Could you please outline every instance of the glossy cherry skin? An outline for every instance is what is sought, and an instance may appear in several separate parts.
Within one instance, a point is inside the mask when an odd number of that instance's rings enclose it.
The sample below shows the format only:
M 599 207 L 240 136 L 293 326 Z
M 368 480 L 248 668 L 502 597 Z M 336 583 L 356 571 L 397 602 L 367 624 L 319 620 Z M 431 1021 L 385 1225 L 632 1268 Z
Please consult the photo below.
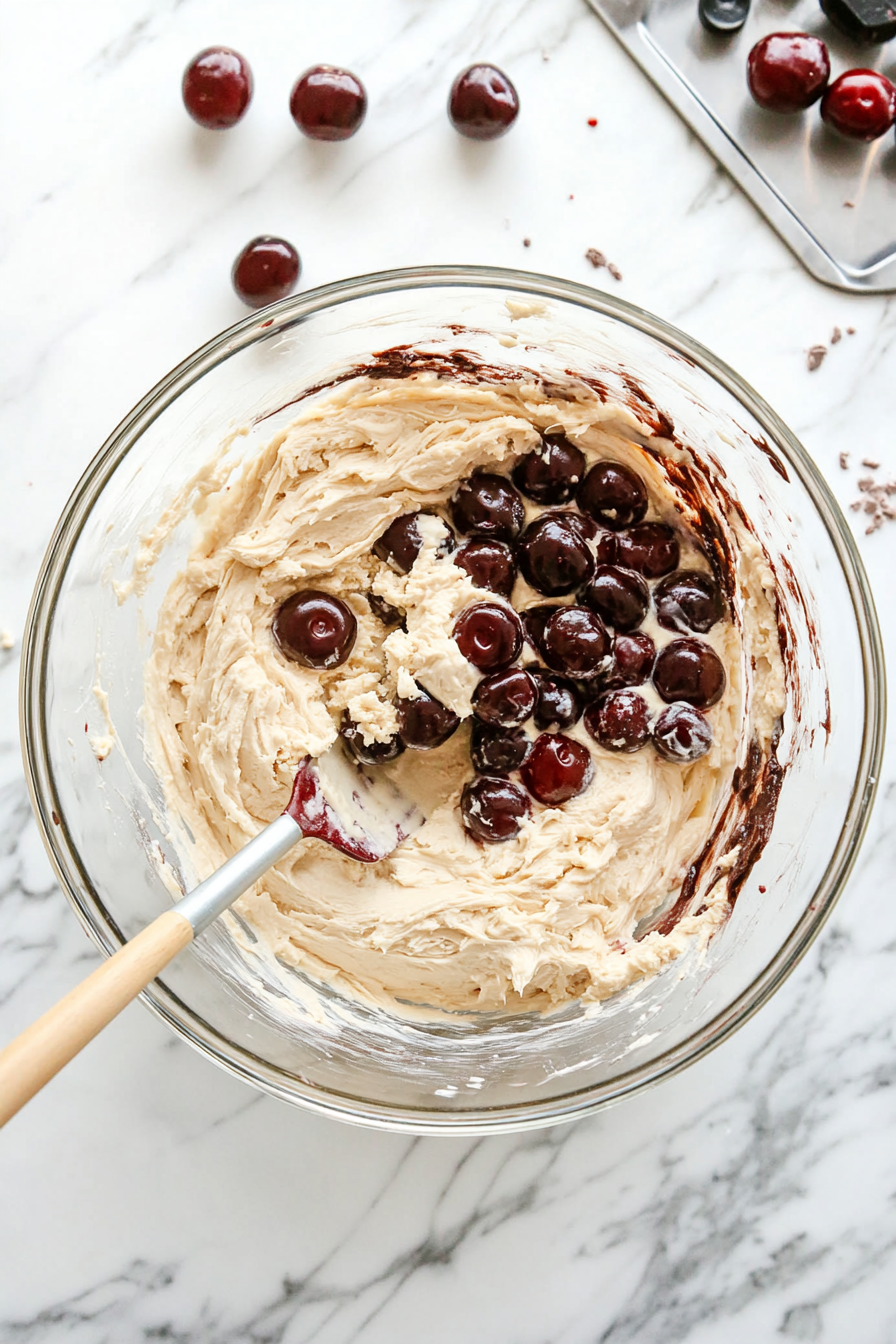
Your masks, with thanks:
M 419 750 L 429 750 L 439 746 L 450 738 L 459 726 L 460 720 L 456 714 L 418 686 L 422 693 L 418 699 L 397 699 L 396 706 L 399 724 L 399 737 L 405 746 Z
M 473 710 L 477 718 L 491 725 L 508 727 L 521 724 L 533 714 L 537 699 L 536 683 L 528 672 L 519 668 L 512 668 L 506 671 L 495 673 L 480 681 L 472 697 Z
M 687 764 L 697 760 L 708 753 L 712 745 L 713 735 L 711 725 L 699 710 L 684 702 L 677 702 L 672 704 L 659 715 L 653 726 L 652 734 L 654 749 L 663 759 L 680 764 Z
M 479 774 L 506 774 L 520 768 L 531 750 L 531 742 L 522 728 L 490 726 L 476 720 L 472 727 L 470 752 L 473 765 Z
M 874 140 L 885 134 L 896 122 L 896 88 L 886 76 L 869 69 L 854 69 L 840 76 L 826 91 L 821 104 L 821 118 L 830 126 L 846 137 L 866 142 Z
M 578 680 L 589 680 L 606 669 L 611 648 L 611 639 L 600 617 L 586 608 L 577 606 L 564 606 L 554 613 L 545 624 L 542 641 L 544 659 L 552 669 Z
M 467 607 L 455 621 L 453 635 L 463 656 L 482 672 L 496 672 L 507 668 L 518 657 L 522 647 L 522 626 L 518 616 L 511 608 L 495 603 L 483 602 Z
M 556 505 L 568 502 L 573 496 L 584 474 L 586 462 L 584 454 L 563 435 L 546 435 L 541 447 L 526 455 L 513 469 L 512 476 L 514 483 L 523 495 L 537 503 L 544 505 Z
M 301 269 L 300 258 L 294 247 L 286 240 L 266 235 L 262 235 L 250 241 L 235 260 L 231 276 L 233 287 L 239 298 L 250 307 L 260 308 L 286 297 L 295 288 Z
M 492 591 L 509 599 L 516 579 L 516 562 L 511 548 L 505 543 L 495 540 L 473 538 L 463 543 L 454 555 L 454 563 L 468 574 L 474 586 Z
M 616 562 L 620 565 L 637 571 L 649 579 L 659 578 L 676 569 L 679 563 L 680 549 L 678 540 L 672 528 L 662 523 L 642 523 L 616 536 Z
M 542 643 L 544 628 L 547 621 L 555 612 L 562 609 L 561 604 L 545 603 L 523 609 L 520 613 L 523 624 L 525 638 L 535 651 L 543 656 Z
M 364 119 L 367 108 L 367 96 L 361 81 L 349 71 L 328 65 L 310 67 L 295 83 L 290 96 L 290 112 L 298 128 L 308 137 L 323 141 L 340 141 L 348 139 L 358 130 Z
M 601 686 L 610 689 L 643 684 L 651 674 L 656 655 L 656 648 L 653 640 L 644 633 L 618 634 L 613 643 L 612 660 L 608 670 L 601 680 Z
M 240 54 L 226 47 L 211 47 L 199 53 L 187 67 L 182 79 L 182 93 L 184 104 L 191 117 L 199 124 L 210 129 L 226 129 L 238 123 L 248 108 L 253 93 L 253 79 L 249 65 Z
M 449 117 L 455 129 L 468 138 L 476 140 L 492 140 L 506 133 L 516 120 L 519 110 L 519 99 L 513 84 L 503 72 L 490 64 L 475 64 L 456 77 L 449 95 L 448 109 Z
M 548 806 L 559 806 L 585 791 L 594 778 L 594 768 L 590 753 L 584 745 L 562 734 L 545 733 L 539 736 L 521 769 L 521 776 L 528 791 L 540 802 Z
M 405 745 L 397 735 L 385 742 L 366 743 L 360 729 L 345 710 L 340 728 L 340 734 L 352 756 L 361 764 L 372 766 L 385 764 L 397 758 L 405 749 Z
M 386 626 L 392 628 L 400 625 L 404 619 L 400 610 L 393 606 L 380 596 L 372 593 L 367 593 L 367 601 L 373 615 Z
M 523 502 L 518 492 L 508 480 L 495 474 L 481 472 L 460 482 L 450 503 L 451 516 L 457 530 L 464 535 L 474 535 L 511 543 L 522 529 L 525 513 Z
M 461 811 L 464 828 L 474 839 L 487 843 L 501 843 L 515 838 L 531 813 L 531 805 L 523 790 L 511 781 L 500 777 L 481 777 L 465 785 L 461 799 Z
M 683 701 L 699 709 L 709 708 L 721 699 L 726 685 L 726 675 L 720 659 L 709 645 L 698 639 L 683 638 L 674 640 L 659 651 L 653 670 L 653 683 L 661 697 L 668 703 Z
M 571 593 L 590 577 L 594 566 L 593 556 L 577 525 L 562 514 L 545 514 L 533 521 L 526 529 L 519 541 L 517 551 L 519 567 L 526 581 L 537 591 L 547 596 L 558 596 Z
M 632 570 L 613 565 L 598 565 L 592 578 L 582 591 L 581 596 L 583 601 L 618 632 L 629 632 L 635 630 L 643 621 L 648 609 L 650 595 L 648 585 L 640 575 Z
M 681 569 L 672 573 L 659 582 L 654 591 L 654 604 L 658 622 L 663 628 L 683 633 L 693 632 L 706 633 L 724 615 L 725 607 L 719 588 L 713 577 L 705 572 Z
M 538 698 L 533 717 L 535 725 L 540 731 L 558 731 L 573 726 L 582 714 L 582 698 L 574 682 L 567 678 L 542 671 L 529 669 L 538 687 Z
M 322 591 L 310 589 L 296 592 L 278 608 L 272 623 L 272 632 L 275 640 L 284 656 L 304 666 L 318 670 L 329 669 L 340 665 L 346 661 L 355 642 L 357 630 L 356 618 L 350 608 L 339 598 Z
M 830 62 L 826 46 L 819 38 L 803 33 L 772 33 L 755 44 L 748 56 L 747 71 L 748 87 L 755 102 L 766 110 L 782 113 L 796 113 L 809 107 L 822 96 L 830 78 Z
M 605 750 L 630 753 L 638 750 L 648 741 L 650 734 L 650 717 L 647 704 L 643 696 L 630 689 L 611 690 L 586 708 L 584 719 L 586 729 Z
M 577 500 L 579 508 L 611 531 L 617 531 L 640 522 L 646 513 L 648 501 L 646 490 L 640 478 L 626 466 L 617 462 L 606 461 L 595 464 L 588 472 L 577 491 Z

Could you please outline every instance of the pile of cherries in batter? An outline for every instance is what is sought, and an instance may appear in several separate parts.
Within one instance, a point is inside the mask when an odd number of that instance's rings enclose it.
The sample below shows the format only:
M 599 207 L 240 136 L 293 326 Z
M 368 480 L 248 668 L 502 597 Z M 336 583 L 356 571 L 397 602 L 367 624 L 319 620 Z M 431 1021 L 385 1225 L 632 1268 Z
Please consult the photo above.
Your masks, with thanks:
M 648 746 L 667 761 L 688 765 L 709 752 L 714 735 L 704 712 L 719 701 L 727 684 L 722 661 L 702 636 L 725 616 L 725 602 L 713 576 L 704 570 L 680 567 L 680 538 L 669 524 L 645 520 L 649 499 L 642 479 L 624 464 L 606 459 L 587 469 L 583 453 L 562 434 L 547 434 L 539 448 L 518 461 L 510 477 L 480 471 L 460 482 L 448 506 L 452 526 L 440 548 L 446 562 L 457 564 L 488 597 L 462 610 L 452 632 L 462 654 L 482 675 L 472 698 L 474 713 L 470 751 L 476 776 L 462 791 L 463 826 L 477 841 L 496 842 L 513 838 L 531 813 L 530 797 L 556 808 L 585 791 L 594 777 L 590 748 L 566 733 L 581 717 L 592 740 L 610 752 L 635 752 Z M 347 659 L 357 634 L 355 616 L 342 600 L 319 590 L 303 590 L 283 603 L 274 617 L 273 634 L 284 656 L 313 668 L 335 667 Z M 460 718 L 418 684 L 419 698 L 397 699 L 398 734 L 387 742 L 368 743 L 346 713 L 339 731 L 357 761 L 370 767 L 392 761 L 407 748 L 426 751 L 444 743 L 459 728 Z M 424 542 L 414 512 L 397 518 L 373 547 L 376 555 L 400 573 L 409 573 Z M 401 625 L 403 613 L 371 593 L 370 608 L 387 627 Z M 544 600 L 517 610 L 511 600 L 518 574 Z M 660 647 L 640 628 L 652 606 L 658 625 L 676 636 Z M 640 688 L 650 681 L 666 707 L 654 716 Z M 541 508 L 527 524 L 524 497 Z

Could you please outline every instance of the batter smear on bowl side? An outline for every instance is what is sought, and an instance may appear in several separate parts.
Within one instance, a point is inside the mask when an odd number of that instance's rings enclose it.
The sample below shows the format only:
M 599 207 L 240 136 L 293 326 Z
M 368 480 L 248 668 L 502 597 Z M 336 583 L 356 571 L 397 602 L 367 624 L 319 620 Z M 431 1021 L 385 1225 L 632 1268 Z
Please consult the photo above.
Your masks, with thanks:
M 144 689 L 149 750 L 171 815 L 189 828 L 196 871 L 211 872 L 285 807 L 298 758 L 323 754 L 336 742 L 367 770 L 386 772 L 426 813 L 427 823 L 388 859 L 364 868 L 315 840 L 304 841 L 239 902 L 237 910 L 277 957 L 347 994 L 401 1013 L 405 1004 L 455 1011 L 550 1009 L 576 1000 L 596 1002 L 659 970 L 720 927 L 770 831 L 782 773 L 774 752 L 786 695 L 774 573 L 741 512 L 653 408 L 606 397 L 599 384 L 571 373 L 563 385 L 477 365 L 463 352 L 435 359 L 400 349 L 296 404 L 295 420 L 223 480 L 210 463 L 198 534 L 186 567 L 171 585 L 160 610 Z

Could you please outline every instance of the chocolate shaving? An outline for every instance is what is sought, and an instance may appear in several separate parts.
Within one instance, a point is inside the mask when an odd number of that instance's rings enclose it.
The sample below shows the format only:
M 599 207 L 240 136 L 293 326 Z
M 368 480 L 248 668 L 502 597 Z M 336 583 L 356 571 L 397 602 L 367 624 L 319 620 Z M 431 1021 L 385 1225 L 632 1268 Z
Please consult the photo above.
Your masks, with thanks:
M 890 501 L 896 494 L 896 479 L 891 479 L 885 482 L 876 482 L 872 476 L 859 478 L 857 484 L 860 495 L 849 506 L 851 511 L 864 513 L 870 521 L 865 529 L 865 535 L 873 534 L 887 521 L 896 520 L 896 504 Z M 876 470 L 879 464 L 863 458 L 863 465 Z
M 612 262 L 607 262 L 607 268 L 609 272 L 617 281 L 621 281 L 623 277 L 620 269 Z
M 839 465 L 842 470 L 848 470 L 849 462 L 849 457 L 850 455 L 848 451 L 842 451 L 839 455 Z
M 596 248 L 589 248 L 585 254 L 585 259 L 588 260 L 595 269 L 606 266 L 607 262 L 605 255 Z
M 827 353 L 827 346 L 820 343 L 809 348 L 807 352 L 807 366 L 809 371 L 814 371 L 820 367 Z
M 837 325 L 833 329 L 830 339 L 831 346 L 837 344 L 842 338 L 842 331 Z

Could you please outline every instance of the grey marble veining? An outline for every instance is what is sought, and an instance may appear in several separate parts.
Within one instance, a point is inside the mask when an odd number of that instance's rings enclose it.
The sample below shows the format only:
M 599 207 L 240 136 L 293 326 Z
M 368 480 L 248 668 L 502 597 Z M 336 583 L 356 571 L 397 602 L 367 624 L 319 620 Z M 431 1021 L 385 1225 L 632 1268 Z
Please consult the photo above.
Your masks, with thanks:
M 68 492 L 116 420 L 174 363 L 242 312 L 227 283 L 232 256 L 256 232 L 283 232 L 303 253 L 303 286 L 383 267 L 445 261 L 522 265 L 605 287 L 680 324 L 746 375 L 802 438 L 847 508 L 866 455 L 896 476 L 894 301 L 846 296 L 812 282 L 579 0 L 382 0 L 375 13 L 360 0 L 329 7 L 272 0 L 104 0 L 86 7 L 36 0 L 4 14 L 0 290 L 5 295 L 0 406 L 4 527 L 0 530 L 0 626 L 19 639 L 41 553 Z M 0 1340 L 23 1344 L 306 1344 L 456 1344 L 753 1344 L 760 1341 L 896 1344 L 896 772 L 890 750 L 871 830 L 846 893 L 815 947 L 769 1005 L 713 1056 L 651 1091 L 575 1126 L 488 1140 L 414 1140 L 331 1124 L 256 1094 L 197 1056 L 134 1005 L 0 1137 Z M 12 1036 L 81 977 L 97 958 L 57 888 L 31 818 L 15 737 L 18 646 L 0 653 L 0 1040 Z M 180 70 L 195 50 L 221 40 L 244 50 L 254 67 L 257 93 L 249 117 L 233 132 L 212 140 L 189 123 L 179 103 Z M 285 110 L 295 76 L 316 60 L 339 61 L 361 72 L 372 98 L 364 131 L 342 147 L 301 142 Z M 482 56 L 507 67 L 524 101 L 520 124 L 500 144 L 476 148 L 457 140 L 443 115 L 447 88 L 458 69 Z M 880 609 L 891 665 L 896 666 L 896 522 L 866 538 L 864 515 L 850 513 Z M 584 261 L 586 248 L 598 247 L 622 269 L 622 283 Z M 805 351 L 854 325 L 811 374 Z

